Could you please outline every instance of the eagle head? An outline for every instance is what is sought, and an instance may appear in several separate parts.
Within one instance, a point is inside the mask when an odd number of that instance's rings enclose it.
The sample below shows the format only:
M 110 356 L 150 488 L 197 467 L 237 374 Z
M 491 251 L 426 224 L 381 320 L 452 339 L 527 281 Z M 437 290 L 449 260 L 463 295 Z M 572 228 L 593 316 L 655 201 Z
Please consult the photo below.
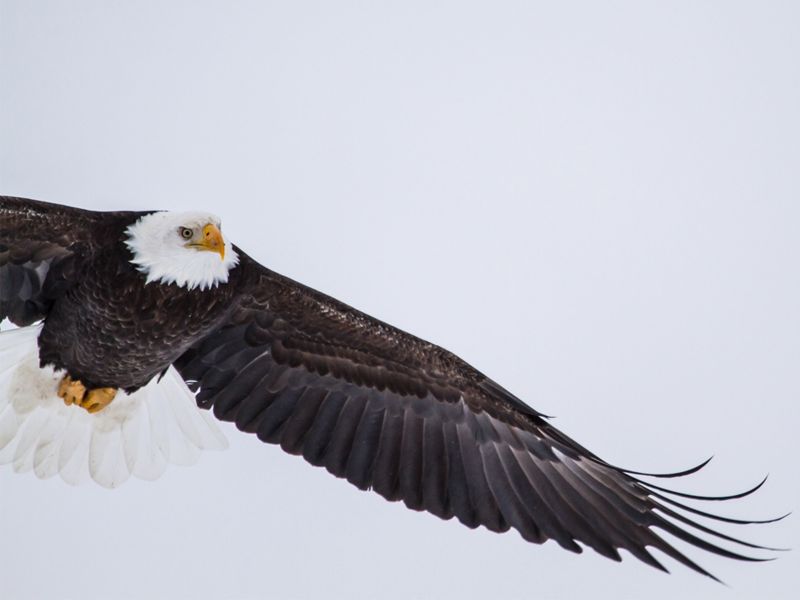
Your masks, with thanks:
M 168 285 L 172 284 L 190 289 L 198 288 L 202 290 L 227 282 L 230 270 L 238 264 L 238 256 L 230 243 L 222 237 L 220 217 L 204 212 L 157 212 L 144 215 L 127 228 L 125 243 L 132 254 L 131 263 L 146 276 L 146 283 L 156 282 Z

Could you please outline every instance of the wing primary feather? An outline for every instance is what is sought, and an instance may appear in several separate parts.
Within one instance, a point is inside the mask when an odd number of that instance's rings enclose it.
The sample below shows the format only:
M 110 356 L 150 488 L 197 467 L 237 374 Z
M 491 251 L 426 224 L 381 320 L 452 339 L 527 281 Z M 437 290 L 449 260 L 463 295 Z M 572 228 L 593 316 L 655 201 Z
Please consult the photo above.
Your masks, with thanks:
M 657 492 L 650 490 L 649 495 L 664 501 L 683 510 L 711 519 L 723 522 L 742 525 L 759 524 L 766 524 L 778 522 L 791 515 L 791 511 L 778 517 L 769 519 L 759 520 L 746 520 L 733 518 L 706 512 L 684 504 Z
M 461 523 L 471 528 L 477 527 L 480 523 L 476 516 L 473 506 L 473 501 L 470 496 L 469 487 L 461 453 L 456 423 L 451 420 L 443 422 L 443 431 L 445 442 L 445 449 L 447 453 L 448 476 L 447 480 L 448 490 L 448 495 L 453 513 Z
M 656 535 L 653 539 L 658 540 L 652 545 L 683 565 L 698 573 L 708 577 L 713 580 L 721 584 L 726 585 L 723 581 L 708 571 L 676 549 L 662 538 Z
M 691 499 L 707 501 L 724 501 L 742 498 L 752 494 L 763 486 L 769 476 L 765 476 L 757 485 L 745 491 L 731 495 L 719 496 L 707 496 L 690 494 L 676 491 L 653 484 L 636 480 L 644 486 L 651 488 L 673 495 Z
M 500 439 L 515 442 L 497 446 L 498 454 L 509 480 L 516 491 L 523 505 L 543 535 L 553 539 L 563 547 L 574 552 L 582 552 L 582 548 L 574 541 L 578 533 L 583 534 L 583 541 L 593 547 L 597 545 L 597 551 L 615 560 L 619 560 L 619 555 L 613 547 L 594 534 L 579 512 L 574 510 L 550 483 L 542 471 L 543 466 L 547 464 L 548 459 L 541 459 L 528 449 L 531 444 L 513 434 L 511 427 L 488 418 L 488 423 L 494 428 Z
M 366 407 L 366 400 L 362 395 L 348 397 L 341 411 L 331 438 L 325 452 L 325 465 L 329 472 L 337 476 L 343 476 L 346 470 L 346 466 L 351 452 L 356 431 L 362 415 Z
M 787 551 L 787 549 L 768 547 L 748 542 L 722 533 L 705 526 L 690 519 L 683 515 L 656 502 L 654 502 L 655 507 L 664 514 L 696 529 L 713 536 L 747 547 L 755 549 L 771 551 Z
M 268 443 L 279 443 L 283 428 L 288 418 L 290 417 L 298 399 L 305 391 L 305 387 L 301 388 L 289 388 L 282 393 L 275 395 L 274 399 L 269 403 L 258 418 L 259 423 L 256 433 L 259 439 Z
M 551 504 L 561 498 L 561 503 L 569 508 L 578 516 L 574 520 L 580 536 L 575 536 L 602 555 L 617 561 L 622 560 L 616 548 L 625 548 L 635 554 L 642 549 L 641 541 L 632 536 L 632 531 L 624 529 L 621 524 L 626 522 L 626 517 L 620 509 L 597 493 L 590 485 L 572 473 L 563 464 L 564 471 L 559 471 L 557 467 L 560 463 L 545 463 L 540 466 L 543 492 L 549 496 Z
M 623 512 L 624 516 L 620 523 L 628 520 L 635 525 L 635 529 L 627 532 L 621 530 L 614 520 L 607 519 L 608 523 L 623 536 L 625 542 L 620 545 L 644 562 L 665 572 L 669 572 L 646 550 L 646 546 L 654 546 L 680 562 L 696 571 L 719 581 L 718 579 L 677 551 L 660 537 L 651 531 L 652 519 L 646 517 L 648 513 L 638 512 L 626 502 L 613 502 L 617 495 L 601 481 L 595 478 L 591 472 L 580 470 L 576 471 L 577 465 L 562 463 L 574 480 L 575 485 L 584 485 L 594 492 L 586 491 L 590 494 L 594 493 L 595 497 Z
M 213 403 L 215 415 L 222 419 L 221 414 L 225 413 L 218 408 L 216 395 L 221 391 L 233 380 L 235 373 L 230 371 L 224 371 L 212 366 L 202 374 L 202 378 L 199 392 L 197 396 L 198 405 L 204 408 L 210 408 Z
M 325 452 L 332 435 L 340 413 L 347 397 L 340 391 L 332 391 L 324 399 L 303 444 L 303 456 L 311 465 L 323 466 L 325 458 Z
M 425 419 L 423 424 L 422 453 L 422 487 L 423 499 L 426 510 L 443 519 L 448 519 L 452 517 L 453 513 L 449 503 L 447 488 L 448 467 L 444 436 L 443 425 L 438 417 L 434 416 Z
M 372 471 L 383 426 L 385 409 L 380 402 L 367 401 L 354 436 L 350 453 L 346 463 L 345 474 L 347 480 L 360 489 L 365 490 L 369 488 L 372 483 Z
M 240 385 L 232 384 L 221 392 L 215 404 L 215 410 L 225 415 L 230 421 L 235 415 L 235 425 L 242 431 L 254 433 L 258 428 L 262 415 L 276 395 L 268 393 L 264 384 L 270 376 L 274 367 L 271 368 L 269 363 L 265 361 L 262 369 L 250 371 Z
M 266 412 L 272 404 L 278 397 L 278 395 L 259 388 L 255 388 L 242 400 L 231 405 L 226 415 L 226 419 L 235 423 L 237 428 L 246 433 L 257 433 L 264 419 Z
M 456 430 L 458 434 L 460 447 L 470 491 L 470 497 L 473 498 L 475 513 L 485 527 L 491 531 L 503 532 L 508 530 L 510 526 L 506 521 L 493 494 L 487 478 L 480 452 L 480 446 L 476 440 L 475 430 L 479 428 L 475 418 L 475 414 L 465 407 L 466 419 L 456 425 Z
M 724 557 L 743 561 L 754 562 L 765 562 L 773 560 L 775 558 L 757 558 L 744 555 L 725 549 L 703 539 L 681 528 L 664 518 L 654 515 L 654 522 L 653 526 L 661 529 L 699 548 Z
M 635 549 L 625 548 L 634 556 L 643 562 L 665 573 L 669 573 L 669 570 L 659 561 L 644 547 L 635 547 Z
M 650 473 L 631 470 L 611 465 L 607 465 L 615 469 L 630 475 L 635 475 L 659 478 L 677 478 L 687 476 L 698 472 L 710 463 L 714 456 L 712 455 L 701 463 L 688 469 L 682 471 L 667 473 Z
M 536 543 L 541 543 L 544 539 L 540 529 L 529 515 L 522 502 L 509 481 L 498 452 L 496 443 L 492 441 L 487 441 L 479 445 L 479 451 L 483 466 L 483 470 L 491 492 L 506 522 L 520 533 L 524 539 Z
M 413 410 L 406 410 L 404 417 L 403 430 L 401 445 L 401 456 L 399 470 L 399 486 L 400 494 L 407 507 L 416 510 L 422 510 L 424 507 L 421 484 L 422 468 L 422 439 L 423 419 L 417 416 Z
M 600 495 L 615 506 L 633 522 L 643 525 L 650 525 L 647 516 L 649 508 L 648 501 L 648 491 L 640 487 L 636 482 L 628 480 L 625 475 L 598 465 L 593 461 L 581 461 L 575 462 L 563 463 L 577 474 L 577 478 L 589 485 Z
M 586 528 L 584 523 L 577 522 L 581 518 L 567 505 L 564 511 L 554 512 L 545 494 L 541 493 L 539 480 L 535 471 L 535 462 L 527 455 L 519 455 L 514 449 L 507 447 L 498 447 L 499 456 L 508 477 L 526 510 L 539 529 L 541 538 L 537 543 L 541 543 L 547 538 L 554 539 L 559 545 L 572 552 L 581 553 L 583 549 L 575 542 L 576 534 L 585 533 L 588 538 L 598 542 Z M 611 559 L 615 553 L 612 547 L 608 546 L 604 549 Z
M 470 493 L 470 497 L 477 518 L 489 531 L 502 532 L 507 531 L 509 527 L 491 491 L 485 473 L 483 463 L 474 431 L 478 428 L 474 414 L 464 405 L 465 419 L 456 424 L 460 448 Z
M 297 455 L 302 453 L 305 438 L 329 392 L 322 388 L 316 388 L 308 387 L 300 397 L 292 414 L 287 421 L 282 434 L 280 444 L 282 449 L 291 454 Z
M 404 418 L 403 413 L 391 413 L 387 409 L 384 413 L 384 422 L 382 426 L 382 432 L 376 454 L 373 471 L 373 489 L 386 499 L 392 501 L 399 500 L 401 496 L 398 492 L 398 473 L 400 460 Z

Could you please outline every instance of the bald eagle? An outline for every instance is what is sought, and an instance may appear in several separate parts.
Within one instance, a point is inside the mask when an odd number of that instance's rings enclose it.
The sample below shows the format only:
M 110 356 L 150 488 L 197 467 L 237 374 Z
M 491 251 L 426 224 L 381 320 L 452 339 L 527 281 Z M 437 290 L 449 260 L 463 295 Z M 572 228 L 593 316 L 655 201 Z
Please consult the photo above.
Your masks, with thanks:
M 655 568 L 666 570 L 647 548 L 655 548 L 699 573 L 714 577 L 660 536 L 657 529 L 704 550 L 739 560 L 757 560 L 708 541 L 709 536 L 751 548 L 772 550 L 725 535 L 688 517 L 687 513 L 731 523 L 763 523 L 777 520 L 743 521 L 707 513 L 678 499 L 727 500 L 746 496 L 760 487 L 722 498 L 675 492 L 641 478 L 689 476 L 707 463 L 679 473 L 651 474 L 626 470 L 606 462 L 551 425 L 546 417 L 455 355 L 261 266 L 223 236 L 219 217 L 200 212 L 95 212 L 20 198 L 0 197 L 0 320 L 8 319 L 19 328 L 0 333 L 0 461 L 47 478 L 58 473 L 69 482 L 87 476 L 111 488 L 133 476 L 155 479 L 169 462 L 190 463 L 203 448 L 224 448 L 225 440 L 208 414 L 227 422 L 364 489 L 447 520 L 454 517 L 466 526 L 500 532 L 513 528 L 526 540 L 539 544 L 551 538 L 568 551 L 581 552 L 585 545 L 618 562 L 621 548 Z

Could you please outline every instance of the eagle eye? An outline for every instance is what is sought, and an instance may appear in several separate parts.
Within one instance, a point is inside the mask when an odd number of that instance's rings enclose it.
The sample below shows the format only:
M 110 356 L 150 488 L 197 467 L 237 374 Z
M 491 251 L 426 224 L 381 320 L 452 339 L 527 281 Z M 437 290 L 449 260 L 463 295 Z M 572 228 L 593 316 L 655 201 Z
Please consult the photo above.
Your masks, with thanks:
M 193 233 L 191 229 L 184 227 L 180 227 L 179 229 L 179 233 L 182 238 L 188 240 L 192 238 L 193 237 Z

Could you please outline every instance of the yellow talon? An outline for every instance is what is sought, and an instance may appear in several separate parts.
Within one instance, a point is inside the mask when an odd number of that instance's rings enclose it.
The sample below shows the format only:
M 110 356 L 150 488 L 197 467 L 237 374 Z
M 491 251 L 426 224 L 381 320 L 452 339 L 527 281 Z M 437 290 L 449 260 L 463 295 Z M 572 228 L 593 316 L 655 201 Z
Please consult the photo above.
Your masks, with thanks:
M 84 408 L 89 412 L 93 414 L 103 409 L 111 403 L 115 396 L 117 391 L 115 388 L 106 387 L 104 388 L 97 388 L 90 390 L 81 405 Z
M 80 405 L 84 399 L 86 393 L 86 389 L 80 381 L 72 379 L 69 375 L 65 375 L 60 382 L 58 390 L 58 396 L 62 398 L 67 405 L 77 404 Z
M 67 405 L 76 405 L 81 407 L 93 414 L 100 411 L 111 403 L 116 394 L 117 390 L 109 387 L 87 390 L 85 386 L 78 380 L 73 380 L 69 375 L 65 375 L 59 384 L 57 395 L 62 398 Z

